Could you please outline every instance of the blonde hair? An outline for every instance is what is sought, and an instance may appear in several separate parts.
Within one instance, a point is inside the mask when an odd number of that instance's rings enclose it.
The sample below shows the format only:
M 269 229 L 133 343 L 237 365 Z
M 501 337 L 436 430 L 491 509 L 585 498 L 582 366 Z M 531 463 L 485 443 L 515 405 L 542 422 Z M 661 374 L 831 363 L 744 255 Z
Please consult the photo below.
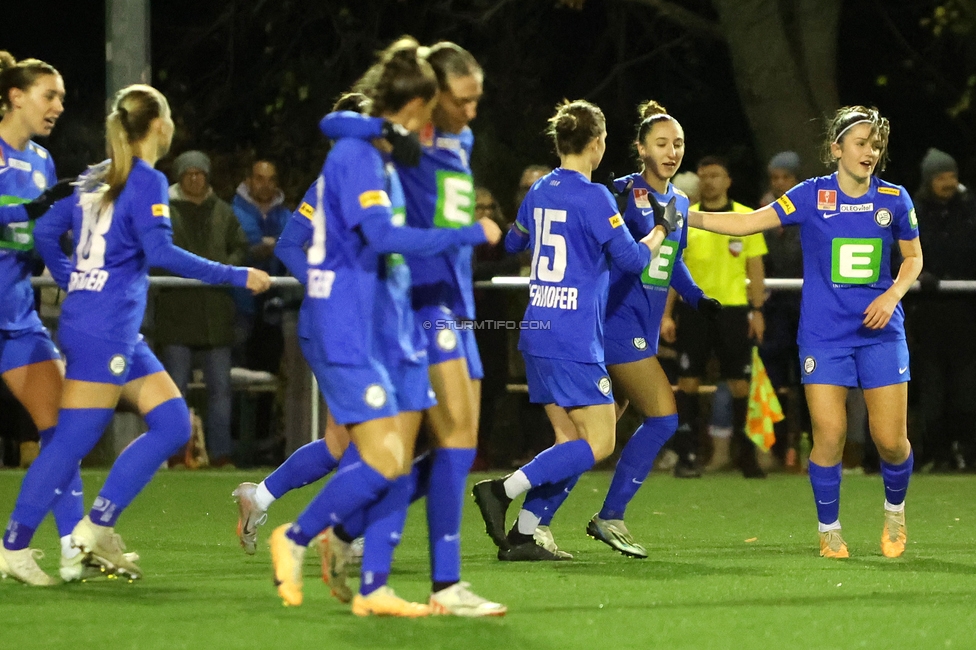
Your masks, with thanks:
M 133 150 L 132 145 L 141 141 L 148 135 L 152 122 L 158 118 L 168 116 L 170 110 L 164 95 L 150 85 L 136 84 L 122 89 L 117 93 L 113 103 L 113 110 L 106 119 L 106 136 L 111 162 L 104 181 L 109 185 L 106 198 L 112 202 L 118 197 L 125 185 L 132 168 Z

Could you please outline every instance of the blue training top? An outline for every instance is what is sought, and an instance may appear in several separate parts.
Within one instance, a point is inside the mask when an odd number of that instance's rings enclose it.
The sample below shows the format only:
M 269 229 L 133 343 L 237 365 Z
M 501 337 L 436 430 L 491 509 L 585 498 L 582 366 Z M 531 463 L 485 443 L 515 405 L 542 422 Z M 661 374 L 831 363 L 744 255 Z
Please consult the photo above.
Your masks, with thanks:
M 477 224 L 458 230 L 430 231 L 404 226 L 404 197 L 395 168 L 383 154 L 367 141 L 353 137 L 339 139 L 329 154 L 322 172 L 288 222 L 275 252 L 295 276 L 306 281 L 306 296 L 302 306 L 299 335 L 319 341 L 329 363 L 366 366 L 371 358 L 384 361 L 417 361 L 423 357 L 425 347 L 413 319 L 410 294 L 410 271 L 399 253 L 436 254 L 453 248 L 485 242 L 484 230 Z M 310 241 L 307 254 L 299 252 Z
M 144 316 L 149 282 L 149 267 L 163 268 L 175 274 L 213 284 L 228 284 L 240 287 L 247 286 L 247 268 L 228 266 L 207 260 L 177 247 L 172 243 L 172 229 L 169 215 L 168 184 L 165 176 L 141 159 L 134 157 L 132 169 L 123 189 L 114 202 L 104 200 L 108 186 L 101 182 L 105 163 L 79 178 L 79 187 L 72 199 L 60 201 L 38 221 L 34 232 L 37 248 L 60 286 L 68 291 L 61 310 L 61 326 L 76 329 L 100 339 L 129 342 L 136 340 Z M 69 276 L 55 269 L 63 268 L 64 255 L 60 248 L 60 236 L 69 230 L 73 231 L 74 243 Z
M 868 193 L 853 199 L 841 191 L 835 174 L 807 180 L 797 185 L 771 205 L 784 225 L 799 224 L 803 261 L 803 284 L 798 342 L 803 347 L 852 347 L 905 339 L 904 310 L 899 302 L 887 326 L 878 331 L 863 326 L 864 312 L 870 303 L 893 284 L 891 272 L 891 251 L 898 241 L 909 241 L 918 237 L 918 228 L 913 204 L 905 188 L 884 181 L 872 176 Z
M 0 330 L 15 331 L 39 327 L 41 322 L 34 306 L 34 295 L 30 284 L 32 252 L 34 247 L 34 224 L 28 221 L 24 209 L 4 209 L 0 218 L 0 285 L 4 296 L 0 303 Z M 23 151 L 17 150 L 0 138 L 0 206 L 7 206 L 29 202 L 38 196 L 48 187 L 56 182 L 55 165 L 47 150 L 33 142 L 29 142 Z
M 563 168 L 558 168 L 537 181 L 527 194 L 519 210 L 516 222 L 506 237 L 506 248 L 510 254 L 529 247 L 533 250 L 529 290 L 529 302 L 524 318 L 531 325 L 521 331 L 519 349 L 534 356 L 590 363 L 604 362 L 604 318 L 607 300 L 611 259 L 625 271 L 637 275 L 648 265 L 651 255 L 647 247 L 635 241 L 618 213 L 614 199 L 604 186 L 590 182 L 581 173 Z
M 682 253 L 687 245 L 686 219 L 689 207 L 689 198 L 669 182 L 666 194 L 659 194 L 650 187 L 641 174 L 637 173 L 614 180 L 618 190 L 627 190 L 627 205 L 623 217 L 628 228 L 634 239 L 641 239 L 654 228 L 654 216 L 651 201 L 655 200 L 665 206 L 674 196 L 675 206 L 681 218 L 677 229 L 669 234 L 662 244 L 658 255 L 654 257 L 639 276 L 625 271 L 615 266 L 611 268 L 605 332 L 607 338 L 624 340 L 644 337 L 650 346 L 656 346 L 669 290 L 671 286 L 694 308 L 704 294 L 694 282 L 683 260 Z

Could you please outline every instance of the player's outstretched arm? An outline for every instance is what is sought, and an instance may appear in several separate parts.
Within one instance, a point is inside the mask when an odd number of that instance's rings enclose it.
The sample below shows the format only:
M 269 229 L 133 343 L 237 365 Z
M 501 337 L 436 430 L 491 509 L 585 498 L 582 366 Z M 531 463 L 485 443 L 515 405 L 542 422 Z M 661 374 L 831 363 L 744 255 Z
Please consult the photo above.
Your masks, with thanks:
M 495 230 L 489 233 L 488 228 L 482 221 L 459 229 L 433 228 L 415 228 L 407 226 L 394 226 L 388 215 L 374 212 L 361 220 L 358 227 L 371 246 L 380 254 L 399 253 L 422 256 L 432 256 L 463 245 L 476 245 L 487 242 L 496 243 L 500 238 L 500 231 L 495 224 L 491 223 Z M 493 234 L 493 242 L 488 236 Z
M 720 213 L 695 211 L 690 211 L 688 215 L 688 224 L 692 227 L 720 234 L 735 236 L 745 236 L 761 232 L 768 229 L 782 225 L 780 218 L 772 207 L 767 206 L 760 209 L 747 213 L 724 212 Z
M 897 305 L 917 279 L 923 268 L 923 258 L 919 237 L 912 240 L 899 240 L 899 247 L 903 260 L 893 284 L 883 293 L 872 301 L 865 310 L 863 324 L 870 329 L 882 329 L 887 325 Z
M 285 265 L 289 272 L 303 284 L 307 282 L 308 266 L 308 259 L 305 247 L 312 240 L 313 229 L 310 222 L 306 217 L 293 215 L 286 224 L 276 244 L 274 251 L 276 256 Z

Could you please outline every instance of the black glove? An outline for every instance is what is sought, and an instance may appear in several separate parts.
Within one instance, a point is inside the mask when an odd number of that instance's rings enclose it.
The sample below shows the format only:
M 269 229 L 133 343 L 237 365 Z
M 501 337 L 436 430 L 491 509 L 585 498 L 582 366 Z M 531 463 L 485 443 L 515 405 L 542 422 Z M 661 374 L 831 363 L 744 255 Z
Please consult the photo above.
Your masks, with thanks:
M 717 320 L 719 313 L 722 309 L 722 304 L 716 299 L 704 296 L 698 301 L 697 308 L 698 312 L 709 321 L 713 321 Z
M 37 219 L 47 212 L 53 205 L 54 203 L 71 195 L 75 189 L 71 184 L 76 180 L 73 178 L 60 180 L 54 185 L 48 188 L 32 201 L 24 204 L 28 217 L 32 221 Z
M 392 156 L 394 160 L 403 165 L 413 167 L 419 165 L 421 157 L 421 146 L 417 134 L 408 131 L 401 125 L 386 121 L 382 130 L 382 137 L 392 145 Z
M 653 197 L 649 197 L 651 202 L 654 213 L 654 222 L 655 226 L 660 226 L 665 229 L 666 235 L 676 230 L 679 222 L 681 218 L 675 207 L 675 196 L 670 199 L 666 206 L 661 206 Z
M 615 174 L 611 172 L 604 184 L 617 201 L 618 212 L 622 215 L 626 212 L 628 197 L 633 185 L 633 180 L 628 181 L 623 187 L 619 187 L 615 182 Z
M 922 272 L 918 278 L 920 284 L 920 288 L 923 293 L 929 294 L 938 292 L 939 288 L 939 278 L 930 272 Z

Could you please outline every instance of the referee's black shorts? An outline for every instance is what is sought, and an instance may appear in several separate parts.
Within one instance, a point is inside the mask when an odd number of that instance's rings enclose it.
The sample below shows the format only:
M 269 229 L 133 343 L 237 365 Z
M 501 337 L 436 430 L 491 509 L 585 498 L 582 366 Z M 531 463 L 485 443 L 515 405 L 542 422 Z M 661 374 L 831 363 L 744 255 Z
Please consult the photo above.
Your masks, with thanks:
M 678 355 L 679 377 L 704 377 L 706 365 L 712 353 L 716 353 L 720 368 L 720 378 L 726 380 L 749 379 L 751 375 L 752 348 L 754 343 L 749 336 L 749 306 L 724 306 L 715 321 L 709 321 L 687 303 L 679 302 L 675 306 L 674 315 L 677 325 L 677 335 L 676 350 Z

